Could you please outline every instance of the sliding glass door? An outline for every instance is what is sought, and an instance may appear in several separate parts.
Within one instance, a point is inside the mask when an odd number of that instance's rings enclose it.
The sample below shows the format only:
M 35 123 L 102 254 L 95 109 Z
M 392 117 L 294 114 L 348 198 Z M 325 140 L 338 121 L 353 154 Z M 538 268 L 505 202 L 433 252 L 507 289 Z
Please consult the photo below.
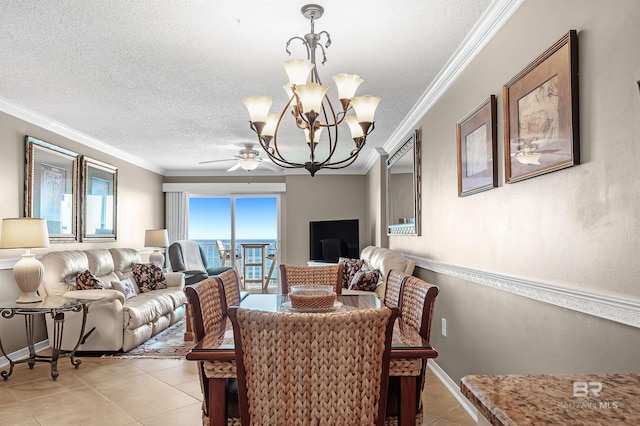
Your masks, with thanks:
M 231 266 L 236 268 L 242 277 L 246 288 L 253 287 L 257 289 L 270 285 L 277 285 L 277 274 L 279 227 L 279 198 L 276 194 L 266 196 L 245 196 L 189 197 L 189 239 L 196 240 L 205 250 L 209 265 L 218 266 Z M 268 283 L 264 282 L 269 278 L 269 272 L 272 272 Z

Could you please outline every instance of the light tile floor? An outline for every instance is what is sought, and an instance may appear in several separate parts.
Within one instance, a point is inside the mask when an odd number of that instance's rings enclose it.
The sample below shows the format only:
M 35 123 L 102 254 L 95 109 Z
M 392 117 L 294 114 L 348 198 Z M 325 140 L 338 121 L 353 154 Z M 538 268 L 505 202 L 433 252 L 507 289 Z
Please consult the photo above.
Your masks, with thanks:
M 38 363 L 31 371 L 26 364 L 17 365 L 12 376 L 6 381 L 0 381 L 0 425 L 35 425 L 50 426 L 65 425 L 151 425 L 156 426 L 201 425 L 201 392 L 195 362 L 175 359 L 102 359 L 98 357 L 81 357 L 82 365 L 75 370 L 68 359 L 61 359 L 59 365 L 60 376 L 56 382 L 51 379 L 48 364 Z M 424 425 L 474 425 L 473 421 L 437 377 L 429 371 L 423 396 L 424 406 Z

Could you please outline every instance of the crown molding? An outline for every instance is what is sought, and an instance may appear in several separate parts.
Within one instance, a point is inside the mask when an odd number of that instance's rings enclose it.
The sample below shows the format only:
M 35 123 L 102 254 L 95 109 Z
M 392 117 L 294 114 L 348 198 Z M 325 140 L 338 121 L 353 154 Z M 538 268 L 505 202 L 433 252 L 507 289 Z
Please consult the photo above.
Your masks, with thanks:
M 41 114 L 24 107 L 5 98 L 0 97 L 0 111 L 17 118 L 67 138 L 73 141 L 102 152 L 153 172 L 164 175 L 166 170 L 158 166 L 110 145 L 45 116 Z
M 489 7 L 469 33 L 449 60 L 404 119 L 383 145 L 386 152 L 392 152 L 402 142 L 404 137 L 415 129 L 418 123 L 457 77 L 471 62 L 499 31 L 525 0 L 496 0 Z
M 418 267 L 458 278 L 467 281 L 535 300 L 635 327 L 640 329 L 640 299 L 571 288 L 564 286 L 539 282 L 510 276 L 492 273 L 436 261 L 403 253 L 404 256 L 415 261 Z

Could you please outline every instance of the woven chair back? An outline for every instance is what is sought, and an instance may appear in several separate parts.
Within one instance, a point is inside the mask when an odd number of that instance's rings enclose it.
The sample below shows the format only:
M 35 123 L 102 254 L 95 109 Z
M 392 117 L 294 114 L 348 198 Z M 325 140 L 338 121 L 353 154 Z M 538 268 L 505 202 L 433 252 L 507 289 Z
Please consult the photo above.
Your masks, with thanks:
M 214 277 L 218 282 L 223 293 L 222 304 L 222 310 L 223 316 L 226 316 L 227 309 L 231 306 L 237 306 L 240 302 L 240 290 L 241 280 L 238 273 L 234 268 L 221 273 Z
M 402 287 L 408 275 L 401 271 L 392 269 L 388 273 L 386 279 L 384 301 L 385 306 L 392 307 L 400 307 L 401 293 Z
M 222 307 L 221 292 L 219 286 L 219 282 L 213 276 L 207 279 L 191 285 L 185 286 L 185 291 L 191 310 L 192 331 L 194 331 L 196 340 L 201 340 L 206 335 L 215 335 L 221 332 L 224 317 Z
M 328 314 L 279 313 L 263 312 L 233 307 L 229 309 L 229 317 L 233 323 L 238 377 L 239 396 L 242 425 L 383 425 L 385 420 L 391 335 L 398 308 L 384 308 Z
M 303 265 L 292 265 L 280 264 L 280 275 L 282 282 L 282 293 L 287 294 L 291 286 L 298 285 L 330 285 L 334 287 L 337 295 L 341 295 L 343 276 L 343 264 L 313 266 Z
M 415 276 L 408 276 L 403 284 L 401 302 L 401 315 L 405 324 L 414 327 L 427 342 L 429 341 L 434 303 L 436 297 L 439 291 L 438 287 L 427 282 Z

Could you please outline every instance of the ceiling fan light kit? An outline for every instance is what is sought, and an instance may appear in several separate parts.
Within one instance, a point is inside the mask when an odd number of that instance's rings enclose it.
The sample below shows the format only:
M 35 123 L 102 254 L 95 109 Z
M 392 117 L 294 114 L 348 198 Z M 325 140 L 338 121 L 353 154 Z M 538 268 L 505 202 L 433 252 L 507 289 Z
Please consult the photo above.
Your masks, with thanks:
M 316 51 L 319 47 L 323 57 L 322 64 L 326 62 L 325 48 L 330 47 L 331 41 L 328 31 L 314 33 L 314 20 L 320 18 L 324 12 L 323 6 L 314 4 L 302 6 L 301 13 L 310 20 L 311 32 L 302 37 L 294 36 L 287 43 L 285 49 L 290 56 L 289 45 L 293 40 L 300 40 L 307 50 L 307 59 L 292 59 L 283 64 L 290 81 L 284 87 L 289 100 L 280 114 L 270 112 L 273 101 L 272 96 L 252 96 L 242 99 L 250 113 L 250 127 L 257 135 L 260 144 L 274 164 L 284 168 L 304 168 L 313 176 L 320 169 L 339 169 L 351 165 L 357 158 L 366 141 L 367 137 L 374 129 L 374 115 L 381 98 L 370 96 L 355 97 L 356 90 L 363 81 L 358 75 L 341 73 L 333 76 L 337 89 L 341 109 L 336 111 L 327 94 L 328 86 L 322 85 L 316 65 Z M 278 130 L 285 115 L 289 109 L 294 118 L 296 127 L 302 130 L 309 150 L 309 161 L 301 162 L 286 157 L 286 149 L 278 146 Z M 338 128 L 343 123 L 349 128 L 354 145 L 346 157 L 333 159 L 338 143 Z M 317 149 L 319 145 L 328 143 L 327 149 L 320 153 Z M 319 41 L 324 34 L 326 41 L 324 47 Z M 322 141 L 320 138 L 322 130 L 326 129 Z M 346 115 L 352 111 L 354 115 Z

